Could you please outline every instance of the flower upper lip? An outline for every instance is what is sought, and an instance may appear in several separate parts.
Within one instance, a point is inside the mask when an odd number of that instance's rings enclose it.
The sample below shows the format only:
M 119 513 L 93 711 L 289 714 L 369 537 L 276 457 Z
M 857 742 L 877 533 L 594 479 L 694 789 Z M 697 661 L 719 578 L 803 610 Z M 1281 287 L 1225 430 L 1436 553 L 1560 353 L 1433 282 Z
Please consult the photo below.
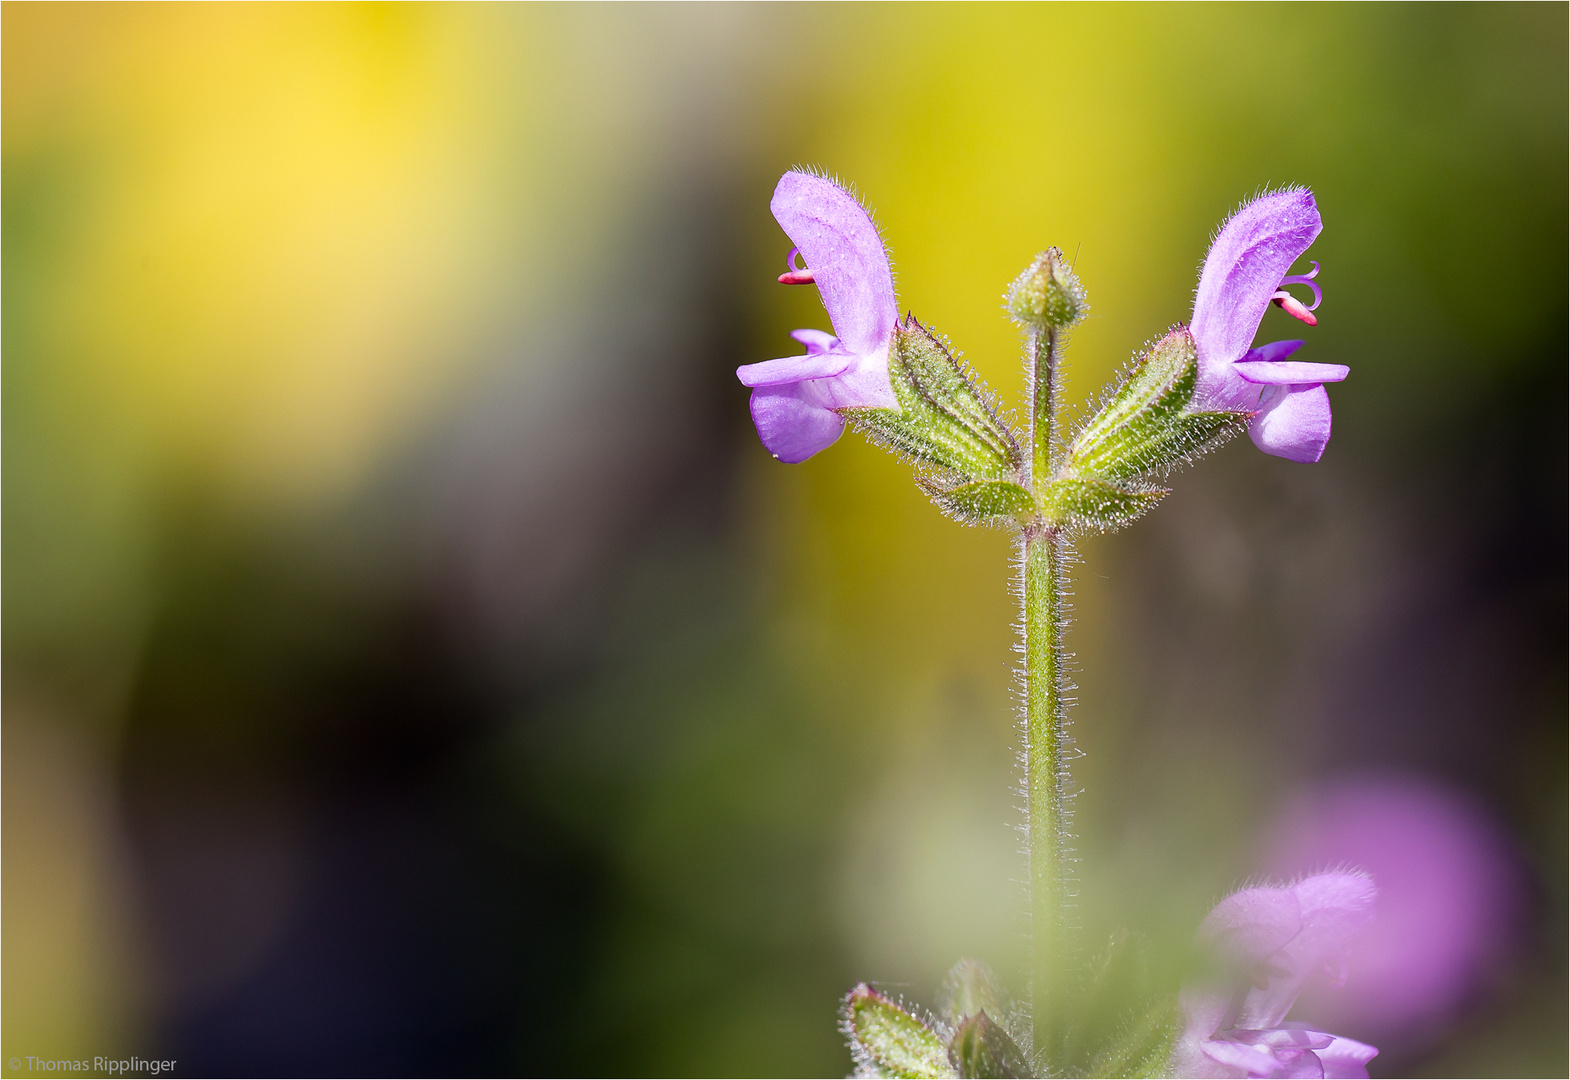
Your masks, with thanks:
M 1218 904 L 1202 925 L 1201 937 L 1219 946 L 1238 970 L 1262 976 L 1265 986 L 1253 985 L 1225 1026 L 1247 1029 L 1277 1028 L 1308 980 L 1339 961 L 1349 942 L 1371 922 L 1376 891 L 1371 880 L 1363 874 L 1335 873 L 1309 877 L 1290 888 L 1263 887 L 1236 892 Z
M 836 335 L 853 354 L 866 355 L 886 345 L 895 327 L 897 313 L 892 274 L 884 244 L 869 216 L 852 195 L 831 181 L 807 173 L 788 172 L 782 178 L 771 201 L 771 211 L 794 244 L 819 290 Z
M 1225 364 L 1242 357 L 1249 349 L 1266 310 L 1293 264 L 1316 239 L 1324 227 L 1311 191 L 1294 187 L 1250 202 L 1230 218 L 1217 235 L 1208 254 L 1196 292 L 1191 328 L 1202 365 Z

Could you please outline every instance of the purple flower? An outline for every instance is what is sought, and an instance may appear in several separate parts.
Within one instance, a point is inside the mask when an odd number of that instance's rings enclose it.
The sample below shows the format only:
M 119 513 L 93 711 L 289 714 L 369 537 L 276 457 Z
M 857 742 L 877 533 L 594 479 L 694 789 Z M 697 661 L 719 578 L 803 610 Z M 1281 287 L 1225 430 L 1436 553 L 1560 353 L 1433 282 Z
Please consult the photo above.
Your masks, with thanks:
M 836 410 L 849 407 L 899 408 L 888 374 L 888 350 L 897 319 L 892 273 L 883 241 L 863 206 L 840 185 L 822 177 L 794 171 L 784 174 L 771 201 L 771 211 L 793 243 L 781 284 L 816 284 L 835 333 L 811 329 L 795 330 L 791 336 L 807 348 L 807 354 L 742 366 L 736 372 L 742 384 L 753 388 L 751 412 L 762 443 L 776 459 L 797 464 L 830 445 L 841 435 L 845 422 Z M 795 264 L 799 253 L 806 265 Z
M 1312 326 L 1322 293 L 1316 282 L 1318 263 L 1309 274 L 1288 276 L 1287 272 L 1319 234 L 1323 226 L 1311 191 L 1291 188 L 1255 199 L 1228 219 L 1210 247 L 1196 292 L 1191 331 L 1197 346 L 1199 368 L 1195 402 L 1203 410 L 1246 410 L 1254 413 L 1249 432 L 1256 445 L 1267 453 L 1303 463 L 1320 459 L 1331 433 L 1331 411 L 1324 383 L 1344 380 L 1350 370 L 1343 365 L 1309 363 L 1287 359 L 1305 342 L 1297 340 L 1250 347 L 1267 308 L 1271 302 Z M 1304 285 L 1314 292 L 1314 304 L 1306 307 L 1284 289 L 1289 284 Z
M 1359 773 L 1321 781 L 1290 799 L 1263 839 L 1272 870 L 1287 874 L 1326 866 L 1355 864 L 1375 875 L 1380 885 L 1380 918 L 1353 944 L 1348 961 L 1349 978 L 1343 992 L 1325 995 L 1312 988 L 1303 999 L 1326 1023 L 1356 1017 L 1362 1031 L 1407 1050 L 1441 1035 L 1444 1021 L 1488 986 L 1490 978 L 1520 945 L 1527 904 L 1525 875 L 1508 834 L 1478 801 L 1433 779 L 1395 773 Z
M 1236 892 L 1219 903 L 1200 926 L 1199 939 L 1216 950 L 1223 965 L 1220 977 L 1206 985 L 1185 987 L 1180 1000 L 1185 1016 L 1185 1028 L 1173 1051 L 1173 1074 L 1183 1077 L 1367 1077 L 1366 1063 L 1378 1053 L 1375 1047 L 1284 1020 L 1299 994 L 1317 976 L 1344 979 L 1344 962 L 1351 940 L 1372 921 L 1376 890 L 1371 879 L 1360 873 L 1328 873 L 1305 878 L 1288 888 L 1256 887 Z

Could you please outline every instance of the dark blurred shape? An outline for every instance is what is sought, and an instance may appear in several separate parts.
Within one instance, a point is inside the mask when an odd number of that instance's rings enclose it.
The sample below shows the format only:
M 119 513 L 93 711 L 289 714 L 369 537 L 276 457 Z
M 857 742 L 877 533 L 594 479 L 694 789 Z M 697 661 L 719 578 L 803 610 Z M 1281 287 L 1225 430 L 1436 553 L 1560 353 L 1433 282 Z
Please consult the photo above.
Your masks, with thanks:
M 331 582 L 294 543 L 242 543 L 209 512 L 180 514 L 175 581 L 144 657 L 130 706 L 122 767 L 123 801 L 159 971 L 161 1043 L 195 1073 L 209 1075 L 398 1075 L 422 1072 L 507 1072 L 516 1042 L 561 1021 L 560 985 L 569 979 L 595 908 L 593 867 L 568 839 L 524 805 L 506 801 L 499 775 L 472 750 L 498 716 L 495 700 L 443 641 L 438 618 L 415 600 L 381 595 L 344 574 Z
M 1346 985 L 1333 989 L 1317 985 L 1304 994 L 1301 1014 L 1375 1042 L 1431 1036 L 1462 1004 L 1482 990 L 1523 937 L 1526 908 L 1523 869 L 1505 832 L 1478 801 L 1444 784 L 1414 775 L 1369 773 L 1327 780 L 1291 798 L 1267 833 L 1272 871 L 1288 877 L 1344 865 L 1371 873 L 1380 891 L 1375 922 L 1352 944 Z

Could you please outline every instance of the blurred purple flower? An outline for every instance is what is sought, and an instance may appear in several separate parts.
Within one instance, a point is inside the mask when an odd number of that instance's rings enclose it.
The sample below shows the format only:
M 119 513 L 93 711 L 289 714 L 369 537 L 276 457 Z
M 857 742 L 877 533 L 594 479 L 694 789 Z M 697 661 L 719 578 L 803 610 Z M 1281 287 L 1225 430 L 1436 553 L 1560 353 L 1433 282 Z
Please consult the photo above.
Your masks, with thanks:
M 888 375 L 888 351 L 897 316 L 892 274 L 883 241 L 868 214 L 856 198 L 838 184 L 824 177 L 793 171 L 782 176 L 770 204 L 774 216 L 795 245 L 787 258 L 788 271 L 778 279 L 784 284 L 816 284 L 836 334 L 805 328 L 790 335 L 807 348 L 807 354 L 742 366 L 736 372 L 742 384 L 753 388 L 751 412 L 762 443 L 778 460 L 797 464 L 835 442 L 846 423 L 836 410 L 848 407 L 899 408 Z M 796 265 L 798 252 L 806 266 Z
M 1312 192 L 1291 187 L 1249 202 L 1225 223 L 1210 247 L 1196 291 L 1191 329 L 1198 351 L 1199 370 L 1195 401 L 1200 409 L 1253 411 L 1249 435 L 1264 452 L 1299 462 L 1318 462 L 1331 435 L 1331 410 L 1324 383 L 1344 380 L 1350 370 L 1344 365 L 1310 363 L 1286 359 L 1305 343 L 1297 339 L 1250 348 L 1266 310 L 1272 302 L 1311 326 L 1322 295 L 1316 281 L 1318 262 L 1308 275 L 1286 275 L 1293 262 L 1305 252 L 1323 228 Z M 1314 292 L 1314 304 L 1306 307 L 1284 289 L 1289 284 L 1305 285 Z
M 1354 945 L 1348 960 L 1349 982 L 1342 993 L 1309 997 L 1316 1014 L 1328 1020 L 1353 1016 L 1380 1040 L 1413 1046 L 1440 1032 L 1447 1016 L 1473 993 L 1516 943 L 1524 912 L 1524 872 L 1504 831 L 1472 800 L 1436 782 L 1409 776 L 1368 774 L 1327 781 L 1293 798 L 1264 837 L 1275 871 L 1291 874 L 1325 866 L 1355 864 L 1375 875 L 1380 885 L 1380 918 Z
M 1200 926 L 1199 939 L 1218 953 L 1223 973 L 1207 984 L 1186 987 L 1180 998 L 1186 1024 L 1173 1052 L 1172 1069 L 1180 1077 L 1367 1077 L 1366 1064 L 1378 1053 L 1374 1047 L 1284 1019 L 1304 987 L 1319 975 L 1344 979 L 1344 959 L 1351 941 L 1373 918 L 1376 890 L 1372 879 L 1361 873 L 1328 873 L 1306 878 L 1287 888 L 1257 887 L 1238 891 L 1219 903 Z

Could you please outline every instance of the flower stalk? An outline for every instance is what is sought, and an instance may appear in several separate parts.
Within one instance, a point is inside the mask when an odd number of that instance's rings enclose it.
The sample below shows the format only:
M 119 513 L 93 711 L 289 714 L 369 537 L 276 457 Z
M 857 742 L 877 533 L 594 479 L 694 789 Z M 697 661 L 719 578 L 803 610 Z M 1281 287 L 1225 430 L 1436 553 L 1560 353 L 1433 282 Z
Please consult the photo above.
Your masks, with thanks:
M 1057 1056 L 1062 1040 L 1064 973 L 1070 968 L 1068 866 L 1072 842 L 1066 806 L 1067 765 L 1064 756 L 1063 600 L 1066 589 L 1064 540 L 1058 530 L 1036 524 L 1023 532 L 1021 539 L 1023 670 L 1026 740 L 1027 844 L 1028 848 L 1031 934 L 1033 946 L 1031 1015 L 1036 1053 L 1050 1061 Z
M 1027 332 L 1026 363 L 1031 375 L 1032 422 L 1031 429 L 1032 454 L 1031 459 L 1033 484 L 1038 487 L 1051 479 L 1054 473 L 1053 453 L 1057 439 L 1056 427 L 1058 382 L 1056 370 L 1062 333 L 1057 327 L 1048 326 L 1040 328 L 1032 327 Z

